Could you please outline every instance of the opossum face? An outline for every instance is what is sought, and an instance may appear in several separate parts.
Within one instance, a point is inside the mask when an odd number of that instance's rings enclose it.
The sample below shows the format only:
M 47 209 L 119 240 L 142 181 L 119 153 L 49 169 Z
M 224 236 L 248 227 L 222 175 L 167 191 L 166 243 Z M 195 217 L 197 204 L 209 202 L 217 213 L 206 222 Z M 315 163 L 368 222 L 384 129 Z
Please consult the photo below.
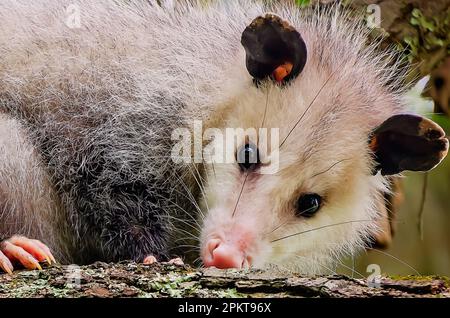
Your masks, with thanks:
M 261 267 L 273 264 L 296 269 L 306 273 L 317 272 L 342 250 L 350 251 L 364 241 L 373 230 L 377 211 L 372 207 L 384 185 L 382 177 L 372 175 L 373 164 L 367 142 L 368 136 L 367 128 L 358 121 L 348 122 L 352 119 L 344 114 L 329 112 L 330 108 L 315 109 L 290 133 L 293 127 L 308 104 L 298 93 L 302 91 L 309 101 L 311 96 L 295 84 L 287 88 L 269 84 L 265 87 L 254 88 L 229 109 L 226 127 L 239 128 L 249 131 L 253 128 L 265 127 L 268 131 L 252 138 L 244 135 L 237 137 L 233 150 L 234 162 L 209 164 L 204 206 L 206 215 L 201 240 L 202 259 L 205 265 L 223 268 L 252 266 Z M 316 99 L 317 105 L 328 105 L 333 102 L 328 95 Z M 266 112 L 265 124 L 261 124 Z
M 343 132 L 328 128 L 326 133 L 314 127 L 317 121 L 313 121 L 298 128 L 279 149 L 279 167 L 266 173 L 260 172 L 272 164 L 268 158 L 272 154 L 263 151 L 245 138 L 237 139 L 235 150 L 235 163 L 212 164 L 208 170 L 205 205 L 207 214 L 202 233 L 202 257 L 206 266 L 215 266 L 220 268 L 253 266 L 260 267 L 275 264 L 291 268 L 296 268 L 308 273 L 320 270 L 319 263 L 325 266 L 330 257 L 344 248 L 352 248 L 357 244 L 362 244 L 362 240 L 371 227 L 376 211 L 371 208 L 377 188 L 383 187 L 380 178 L 371 175 L 371 163 L 366 150 L 367 144 L 363 138 L 356 138 L 354 143 L 338 140 Z M 249 128 L 259 126 L 247 126 L 251 115 L 243 111 L 240 115 L 230 114 L 229 126 Z M 266 125 L 271 128 L 280 128 L 280 135 L 284 137 L 288 130 L 279 126 L 288 121 L 288 116 L 281 115 Z M 239 154 L 248 153 L 248 159 L 257 159 L 246 163 Z M 285 93 L 276 88 L 271 92 L 272 96 Z M 262 119 L 262 110 L 251 113 Z M 345 133 L 356 137 L 356 132 L 351 132 L 352 126 Z M 268 141 L 260 137 L 257 144 L 260 145 Z M 245 105 L 236 106 L 242 110 Z M 356 123 L 353 128 L 359 130 Z
M 317 56 L 317 46 L 299 44 L 283 49 L 295 51 L 293 55 L 301 58 L 292 59 L 290 54 L 279 53 L 272 61 L 264 41 L 268 38 L 272 44 L 275 36 L 282 36 L 278 47 L 283 47 L 283 38 L 292 43 L 293 28 L 271 15 L 256 20 L 244 31 L 243 42 L 247 55 L 247 69 L 253 77 L 245 93 L 233 100 L 223 113 L 225 118 L 224 128 L 241 128 L 248 132 L 226 141 L 231 135 L 222 130 L 226 140 L 213 140 L 221 145 L 217 147 L 233 152 L 232 162 L 208 164 L 203 206 L 205 210 L 201 240 L 201 256 L 205 265 L 221 268 L 263 267 L 273 264 L 307 273 L 313 273 L 326 269 L 329 262 L 344 252 L 352 252 L 363 245 L 375 231 L 378 214 L 377 204 L 381 202 L 386 183 L 384 175 L 397 173 L 403 170 L 428 170 L 435 166 L 446 154 L 448 147 L 443 130 L 430 121 L 414 115 L 393 116 L 398 110 L 397 101 L 375 77 L 364 77 L 356 71 L 352 73 L 344 68 L 319 69 L 317 64 L 326 59 L 325 55 Z M 308 47 L 308 62 L 306 62 L 306 47 Z M 363 79 L 370 84 L 359 84 Z M 296 40 L 304 42 L 298 34 Z M 373 92 L 376 96 L 366 97 Z

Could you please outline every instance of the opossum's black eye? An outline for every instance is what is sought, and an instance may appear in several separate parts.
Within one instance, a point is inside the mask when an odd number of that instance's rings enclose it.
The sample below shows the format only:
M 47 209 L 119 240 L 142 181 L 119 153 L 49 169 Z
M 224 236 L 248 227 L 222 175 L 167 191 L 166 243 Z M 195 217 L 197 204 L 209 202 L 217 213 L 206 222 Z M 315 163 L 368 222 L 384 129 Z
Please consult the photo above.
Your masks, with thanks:
M 237 159 L 237 161 L 242 170 L 251 170 L 255 169 L 260 162 L 258 149 L 254 144 L 248 143 L 243 146 L 238 150 L 236 155 Z
M 320 208 L 322 203 L 322 198 L 320 195 L 312 193 L 313 194 L 302 194 L 299 198 L 296 204 L 296 216 L 300 217 L 310 217 L 314 215 Z

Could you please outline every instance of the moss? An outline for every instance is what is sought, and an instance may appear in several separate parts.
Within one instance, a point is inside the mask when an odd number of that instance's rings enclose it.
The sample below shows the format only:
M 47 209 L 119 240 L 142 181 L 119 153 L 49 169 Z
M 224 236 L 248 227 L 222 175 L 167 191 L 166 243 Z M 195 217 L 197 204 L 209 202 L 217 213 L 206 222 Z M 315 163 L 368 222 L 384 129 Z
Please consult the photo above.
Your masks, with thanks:
M 311 4 L 311 0 L 295 0 L 295 2 L 298 6 L 303 7 L 307 6 Z
M 150 291 L 156 292 L 160 294 L 169 296 L 170 297 L 182 297 L 186 295 L 190 295 L 196 292 L 199 287 L 198 283 L 190 283 L 194 278 L 198 276 L 198 274 L 194 272 L 195 273 L 183 274 L 174 272 L 164 277 L 162 276 L 147 283 L 150 288 Z M 145 285 L 145 282 L 141 282 L 140 285 Z
M 228 298 L 242 298 L 247 297 L 243 294 L 238 292 L 235 288 L 230 288 L 232 289 L 226 289 L 222 291 L 219 292 L 219 297 Z
M 450 286 L 450 277 L 445 276 L 431 275 L 418 276 L 414 275 L 405 275 L 407 276 L 399 275 L 388 275 L 387 277 L 395 281 L 405 281 L 409 280 L 418 281 L 431 281 L 440 280 L 444 282 L 445 286 L 445 287 L 449 288 Z

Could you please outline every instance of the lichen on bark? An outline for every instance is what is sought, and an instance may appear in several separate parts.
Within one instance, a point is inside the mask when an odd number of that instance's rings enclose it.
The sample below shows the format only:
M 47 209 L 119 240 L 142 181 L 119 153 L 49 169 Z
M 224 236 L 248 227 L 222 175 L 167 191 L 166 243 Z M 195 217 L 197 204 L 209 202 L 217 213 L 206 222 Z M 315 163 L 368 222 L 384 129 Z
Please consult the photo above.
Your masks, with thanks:
M 0 274 L 0 298 L 15 298 L 22 297 L 45 298 L 81 297 L 98 298 L 138 297 L 145 298 L 178 297 L 212 297 L 216 298 L 263 297 L 277 298 L 292 297 L 322 297 L 329 298 L 356 297 L 360 298 L 375 297 L 450 297 L 449 278 L 431 276 L 385 277 L 381 278 L 378 286 L 369 284 L 366 280 L 352 278 L 340 275 L 307 277 L 285 272 L 254 270 L 244 271 L 234 270 L 198 269 L 187 266 L 177 266 L 169 264 L 142 265 L 131 262 L 123 262 L 112 264 L 98 262 L 88 266 L 58 265 L 45 268 L 41 271 L 17 271 L 12 275 Z

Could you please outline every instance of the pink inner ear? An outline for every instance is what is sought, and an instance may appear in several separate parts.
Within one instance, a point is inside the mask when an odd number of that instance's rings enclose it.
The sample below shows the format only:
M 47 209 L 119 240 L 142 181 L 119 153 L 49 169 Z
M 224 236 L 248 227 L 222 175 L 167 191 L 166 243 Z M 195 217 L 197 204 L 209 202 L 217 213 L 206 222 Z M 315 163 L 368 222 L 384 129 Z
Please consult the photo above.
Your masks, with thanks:
M 283 81 L 285 77 L 286 77 L 292 72 L 293 64 L 290 62 L 285 62 L 285 63 L 277 67 L 272 73 L 275 80 L 280 83 L 281 82 Z

